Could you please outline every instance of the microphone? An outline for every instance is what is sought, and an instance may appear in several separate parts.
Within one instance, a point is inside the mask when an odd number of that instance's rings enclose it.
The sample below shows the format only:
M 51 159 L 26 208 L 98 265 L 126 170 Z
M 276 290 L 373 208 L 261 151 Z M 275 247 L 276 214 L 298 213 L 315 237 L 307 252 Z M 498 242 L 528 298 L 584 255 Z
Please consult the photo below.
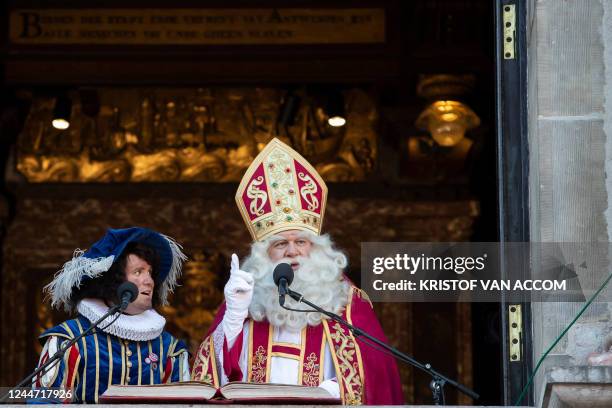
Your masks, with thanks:
M 279 294 L 279 302 L 282 307 L 285 301 L 285 297 L 289 292 L 288 287 L 292 282 L 294 278 L 294 273 L 292 268 L 290 264 L 286 263 L 280 263 L 274 268 L 273 277 L 274 283 L 278 286 Z
M 117 289 L 117 297 L 120 301 L 120 311 L 124 311 L 128 306 L 132 302 L 138 297 L 139 293 L 137 286 L 133 282 L 126 281 L 120 285 Z

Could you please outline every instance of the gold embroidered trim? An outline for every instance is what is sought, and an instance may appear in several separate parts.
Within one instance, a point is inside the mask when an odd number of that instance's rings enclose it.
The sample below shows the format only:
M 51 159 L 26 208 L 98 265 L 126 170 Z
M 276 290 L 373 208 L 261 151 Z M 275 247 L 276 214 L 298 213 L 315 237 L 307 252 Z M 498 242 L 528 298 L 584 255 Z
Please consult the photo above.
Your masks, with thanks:
M 137 385 L 142 385 L 142 357 L 141 353 L 140 342 L 136 342 L 137 348 L 137 352 L 138 360 L 137 358 L 138 364 L 138 368 Z
M 275 346 L 281 346 L 290 348 L 298 350 L 301 350 L 301 346 L 294 343 L 282 342 L 272 342 L 272 345 Z M 306 330 L 302 330 L 303 333 Z
M 264 383 L 266 379 L 266 364 L 267 360 L 266 351 L 263 346 L 260 345 L 257 349 L 253 357 L 252 376 L 251 381 L 255 383 Z
M 87 375 L 88 360 L 87 345 L 86 340 L 87 339 L 83 338 L 81 340 L 83 345 L 84 355 L 84 368 L 83 373 L 82 392 L 81 399 L 82 401 L 86 401 Z M 76 323 L 79 329 L 79 333 L 83 333 L 83 329 L 78 319 L 75 319 Z
M 320 364 L 317 363 L 317 355 L 312 351 L 306 359 L 307 361 L 304 365 L 302 385 L 310 386 L 314 387 L 319 385 L 319 380 Z
M 356 342 L 350 334 L 347 335 L 339 323 L 336 322 L 332 325 L 327 325 L 330 338 L 334 346 L 334 354 L 339 377 L 342 381 L 342 385 L 344 390 L 344 403 L 348 405 L 359 405 L 363 403 L 363 382 L 359 365 L 359 359 L 357 355 Z
M 272 349 L 273 341 L 272 343 L 273 335 L 273 327 L 270 323 L 268 326 L 267 350 L 266 353 L 265 374 L 266 372 L 263 382 L 269 382 L 271 377 L 271 359 L 270 357 L 272 353 Z
M 271 355 L 273 357 L 279 357 L 291 359 L 298 361 L 302 361 L 300 360 L 300 356 L 292 354 L 281 352 L 272 352 Z
M 152 362 L 149 365 L 149 384 L 154 384 L 154 370 L 153 368 L 156 364 Z M 152 345 L 151 341 L 148 341 L 148 348 L 149 356 L 151 356 L 153 354 Z
M 355 347 L 360 375 L 363 380 L 362 384 L 365 390 L 366 383 L 366 379 L 359 344 L 355 340 Z M 349 302 L 349 306 L 346 312 L 346 318 L 349 324 L 353 325 L 352 316 L 352 295 L 353 291 L 351 291 L 351 296 Z M 367 294 L 362 290 L 356 287 L 351 287 L 356 291 L 358 296 L 360 296 L 369 302 L 370 306 L 373 308 L 372 304 Z M 367 401 L 363 400 L 362 403 L 367 404 Z M 354 338 L 351 332 L 349 333 L 354 340 Z
M 98 403 L 99 394 L 100 374 L 100 364 L 99 351 L 98 334 L 94 331 L 93 335 L 95 352 L 95 359 L 96 369 L 95 378 L 94 393 L 95 403 Z
M 307 335 L 307 327 L 305 327 L 301 330 L 300 341 L 300 347 L 299 345 L 300 352 L 299 356 L 298 377 L 298 383 L 303 385 L 304 363 L 305 362 L 304 358 L 306 349 Z
M 326 349 L 326 343 L 325 334 L 324 332 L 321 339 L 320 358 L 320 362 L 319 360 L 320 367 L 325 367 Z M 320 369 L 319 372 L 319 384 L 323 383 L 324 369 Z M 332 357 L 332 361 L 333 363 L 333 359 Z
M 210 371 L 212 372 L 213 380 L 213 384 L 216 388 L 220 386 L 219 378 L 218 377 L 216 355 L 214 346 L 214 342 L 212 340 L 212 334 L 209 338 L 209 342 L 210 344 L 209 349 L 210 363 L 209 361 L 210 367 L 210 369 L 206 372 Z
M 371 308 L 373 308 L 373 305 L 367 293 L 363 290 L 359 288 L 353 286 L 350 295 L 349 295 L 352 300 L 352 296 L 353 292 L 360 298 L 368 302 Z
M 196 358 L 196 362 L 194 365 L 193 373 L 194 375 L 194 380 L 200 381 L 210 385 L 214 385 L 214 381 L 213 377 L 209 373 L 209 369 L 211 361 L 210 354 L 210 347 L 211 337 L 209 336 L 204 339 L 204 340 L 198 350 L 198 354 Z
M 247 357 L 248 355 L 247 374 L 247 382 L 252 382 L 252 378 L 253 372 L 252 374 L 253 362 L 253 336 L 254 326 L 254 322 L 252 319 L 249 321 L 248 342 L 248 350 Z

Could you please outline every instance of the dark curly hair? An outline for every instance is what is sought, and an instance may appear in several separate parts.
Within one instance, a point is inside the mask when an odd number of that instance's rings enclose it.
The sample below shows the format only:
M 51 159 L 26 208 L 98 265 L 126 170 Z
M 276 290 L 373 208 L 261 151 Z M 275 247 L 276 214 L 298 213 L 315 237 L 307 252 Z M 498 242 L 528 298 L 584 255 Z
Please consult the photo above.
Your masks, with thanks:
M 86 279 L 77 290 L 74 291 L 69 302 L 72 309 L 74 310 L 79 301 L 85 298 L 95 298 L 103 300 L 108 306 L 118 303 L 116 291 L 120 284 L 126 281 L 125 270 L 127 263 L 127 259 L 130 254 L 134 254 L 148 263 L 152 268 L 152 274 L 155 284 L 153 295 L 153 306 L 159 305 L 160 301 L 158 298 L 158 288 L 161 283 L 158 278 L 158 272 L 159 258 L 155 251 L 147 245 L 136 242 L 130 242 L 108 271 L 93 279 Z

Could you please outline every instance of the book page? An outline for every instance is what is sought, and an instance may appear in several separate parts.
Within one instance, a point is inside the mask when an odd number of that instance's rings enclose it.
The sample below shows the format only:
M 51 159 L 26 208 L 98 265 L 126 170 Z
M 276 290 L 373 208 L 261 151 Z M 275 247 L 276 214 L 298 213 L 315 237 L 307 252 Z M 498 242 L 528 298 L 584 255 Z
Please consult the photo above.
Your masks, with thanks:
M 209 399 L 215 396 L 217 389 L 209 385 L 194 381 L 167 384 L 145 385 L 138 386 L 118 385 L 112 385 L 103 393 L 103 397 L 133 397 L 161 399 L 166 398 L 182 398 L 205 399 Z
M 299 385 L 282 384 L 266 383 L 264 384 L 254 383 L 234 382 L 226 385 L 221 388 L 221 392 L 224 397 L 228 399 L 261 398 L 296 398 L 329 399 L 333 398 L 325 389 L 318 387 L 311 387 Z

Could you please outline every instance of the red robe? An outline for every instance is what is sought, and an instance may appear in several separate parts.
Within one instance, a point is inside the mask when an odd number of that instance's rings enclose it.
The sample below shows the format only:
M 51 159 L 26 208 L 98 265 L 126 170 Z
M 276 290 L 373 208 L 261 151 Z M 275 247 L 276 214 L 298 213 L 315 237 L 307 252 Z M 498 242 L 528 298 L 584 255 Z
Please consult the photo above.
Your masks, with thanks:
M 335 322 L 327 320 L 316 326 L 309 326 L 303 330 L 302 338 L 306 339 L 302 347 L 294 350 L 289 347 L 273 344 L 271 327 L 268 322 L 255 322 L 249 319 L 250 328 L 248 344 L 243 344 L 243 334 L 239 335 L 231 350 L 224 344 L 224 350 L 216 350 L 212 340 L 212 334 L 221 322 L 225 311 L 223 303 L 197 353 L 192 373 L 192 379 L 206 382 L 220 387 L 217 370 L 217 356 L 223 353 L 223 369 L 230 381 L 240 381 L 243 377 L 239 364 L 242 347 L 248 347 L 248 367 L 247 380 L 251 382 L 265 382 L 269 379 L 271 355 L 291 354 L 300 359 L 300 369 L 299 378 L 302 385 L 317 386 L 323 379 L 322 366 L 323 345 L 327 344 L 332 351 L 332 357 L 343 403 L 349 405 L 361 404 L 376 405 L 399 405 L 404 403 L 398 370 L 394 358 L 375 349 L 364 343 L 362 339 L 354 337 L 349 330 Z M 388 342 L 365 294 L 358 288 L 352 287 L 349 296 L 349 301 L 341 316 L 350 323 L 382 341 Z

